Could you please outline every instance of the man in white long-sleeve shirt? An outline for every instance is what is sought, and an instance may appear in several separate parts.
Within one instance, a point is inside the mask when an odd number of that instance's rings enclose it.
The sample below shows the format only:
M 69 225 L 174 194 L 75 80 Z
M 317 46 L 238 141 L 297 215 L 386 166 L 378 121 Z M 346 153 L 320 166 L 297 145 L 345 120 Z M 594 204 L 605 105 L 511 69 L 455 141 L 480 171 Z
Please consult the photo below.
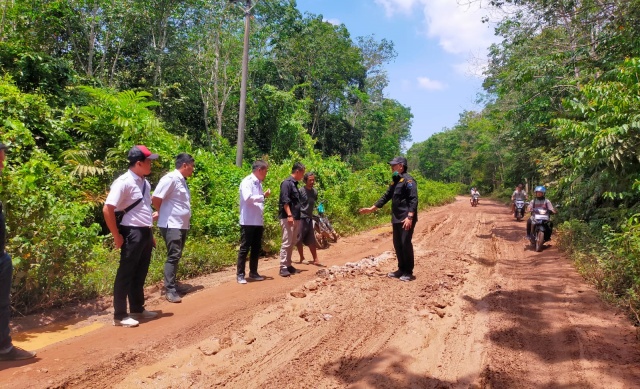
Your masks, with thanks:
M 249 269 L 249 279 L 259 281 L 265 280 L 258 272 L 258 260 L 261 250 L 261 243 L 264 230 L 264 223 L 263 218 L 265 198 L 269 197 L 271 190 L 263 191 L 262 184 L 267 174 L 268 166 L 266 162 L 259 160 L 253 163 L 252 168 L 252 173 L 243 179 L 239 187 L 240 201 L 240 215 L 239 222 L 241 230 L 241 240 L 237 263 L 237 282 L 240 284 L 246 284 L 245 274 L 246 260 L 247 255 L 250 250 Z

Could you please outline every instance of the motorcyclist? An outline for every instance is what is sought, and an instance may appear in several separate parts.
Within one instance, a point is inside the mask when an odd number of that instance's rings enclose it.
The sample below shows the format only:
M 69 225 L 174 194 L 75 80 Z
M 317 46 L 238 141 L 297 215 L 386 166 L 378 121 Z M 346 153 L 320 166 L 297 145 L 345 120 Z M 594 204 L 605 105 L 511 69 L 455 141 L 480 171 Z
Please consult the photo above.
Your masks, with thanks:
M 524 192 L 523 185 L 519 184 L 516 188 L 511 197 L 512 203 L 511 210 L 512 214 L 515 213 L 515 201 L 518 200 L 526 201 L 528 199 L 528 195 L 525 190 Z
M 557 212 L 550 201 L 545 198 L 546 190 L 545 186 L 537 186 L 534 190 L 535 194 L 535 198 L 529 203 L 529 209 L 532 213 L 530 218 L 527 221 L 527 239 L 530 239 L 532 231 L 533 213 L 534 208 L 543 208 L 554 214 L 558 213 Z M 549 225 L 549 235 L 550 237 L 552 232 L 553 224 L 550 220 Z
M 471 188 L 470 196 L 471 194 L 470 201 L 471 206 L 473 202 L 473 196 L 476 195 L 479 197 L 480 197 L 480 193 L 479 192 L 476 188 L 475 186 Z M 479 200 L 478 201 L 479 203 Z

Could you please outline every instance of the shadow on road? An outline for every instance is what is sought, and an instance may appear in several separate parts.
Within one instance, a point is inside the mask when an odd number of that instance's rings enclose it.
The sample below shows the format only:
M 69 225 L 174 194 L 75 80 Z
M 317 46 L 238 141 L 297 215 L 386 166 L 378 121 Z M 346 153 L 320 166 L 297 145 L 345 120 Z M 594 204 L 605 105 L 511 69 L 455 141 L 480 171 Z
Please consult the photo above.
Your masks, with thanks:
M 621 335 L 620 328 L 609 325 L 606 321 L 586 320 L 600 307 L 593 307 L 594 299 L 573 290 L 576 286 L 564 272 L 566 267 L 556 265 L 557 261 L 564 261 L 555 250 L 552 251 L 530 254 L 525 258 L 499 260 L 505 274 L 524 274 L 521 284 L 515 284 L 513 290 L 505 290 L 501 285 L 495 285 L 490 292 L 478 299 L 467 295 L 463 296 L 473 309 L 497 313 L 498 320 L 494 320 L 486 339 L 501 348 L 510 349 L 525 355 L 529 353 L 550 364 L 584 360 L 601 363 L 601 375 L 613 374 L 613 367 L 624 369 L 632 359 L 636 365 L 640 360 L 640 352 L 636 350 L 630 353 L 619 346 L 626 341 Z M 510 382 L 505 372 L 491 372 L 495 375 L 491 383 L 503 382 L 491 387 L 523 387 Z M 567 310 L 572 310 L 572 320 L 568 320 Z M 632 388 L 638 383 L 627 382 Z M 589 348 L 584 344 L 590 342 Z
M 380 389 L 411 388 L 454 388 L 459 383 L 445 381 L 425 375 L 420 375 L 407 371 L 407 366 L 414 362 L 413 358 L 396 349 L 389 349 L 375 356 L 355 357 L 343 357 L 333 362 L 325 364 L 321 369 L 325 374 L 336 378 L 341 383 L 341 387 L 351 387 L 351 385 Z
M 505 225 L 500 226 L 495 226 L 492 230 L 493 234 L 497 237 L 506 241 L 515 242 L 522 241 L 523 243 L 527 242 L 525 238 L 526 236 L 526 225 L 519 226 Z

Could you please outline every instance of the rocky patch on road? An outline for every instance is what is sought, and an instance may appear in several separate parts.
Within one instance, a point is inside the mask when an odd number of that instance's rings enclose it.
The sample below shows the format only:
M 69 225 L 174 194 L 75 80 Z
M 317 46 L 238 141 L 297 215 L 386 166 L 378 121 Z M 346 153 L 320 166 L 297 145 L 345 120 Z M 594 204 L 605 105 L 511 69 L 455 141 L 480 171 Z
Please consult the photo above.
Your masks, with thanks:
M 307 292 L 315 292 L 322 288 L 327 286 L 340 280 L 354 278 L 361 275 L 372 276 L 384 276 L 387 274 L 380 270 L 380 265 L 384 264 L 389 258 L 395 258 L 393 253 L 389 252 L 385 252 L 377 257 L 372 256 L 366 257 L 356 262 L 348 262 L 341 266 L 335 266 L 321 269 L 316 272 L 317 278 L 304 284 L 302 287 L 303 291 L 293 291 L 289 294 L 296 298 L 303 298 L 307 296 Z

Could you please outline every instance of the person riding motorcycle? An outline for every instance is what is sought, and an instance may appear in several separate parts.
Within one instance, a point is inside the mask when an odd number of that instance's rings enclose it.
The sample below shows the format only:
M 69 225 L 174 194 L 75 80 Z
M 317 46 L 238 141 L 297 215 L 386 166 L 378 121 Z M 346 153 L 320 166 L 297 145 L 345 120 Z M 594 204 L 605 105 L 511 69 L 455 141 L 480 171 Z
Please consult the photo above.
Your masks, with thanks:
M 523 189 L 523 185 L 519 184 L 516 188 L 511 197 L 512 202 L 511 207 L 511 209 L 512 215 L 515 211 L 515 201 L 517 200 L 521 200 L 526 201 L 528 198 L 528 194 Z
M 532 226 L 533 216 L 533 210 L 536 208 L 544 208 L 553 214 L 556 214 L 557 212 L 550 201 L 545 198 L 546 190 L 545 186 L 537 186 L 534 190 L 535 194 L 535 198 L 529 203 L 529 209 L 532 213 L 531 217 L 527 221 L 527 239 L 530 239 Z M 553 229 L 553 223 L 549 221 L 549 235 L 550 237 Z
M 477 191 L 476 187 L 472 187 L 471 189 L 470 196 L 471 194 L 470 200 L 470 204 L 473 204 L 473 196 L 476 195 L 479 197 L 480 197 L 480 195 L 479 191 Z

